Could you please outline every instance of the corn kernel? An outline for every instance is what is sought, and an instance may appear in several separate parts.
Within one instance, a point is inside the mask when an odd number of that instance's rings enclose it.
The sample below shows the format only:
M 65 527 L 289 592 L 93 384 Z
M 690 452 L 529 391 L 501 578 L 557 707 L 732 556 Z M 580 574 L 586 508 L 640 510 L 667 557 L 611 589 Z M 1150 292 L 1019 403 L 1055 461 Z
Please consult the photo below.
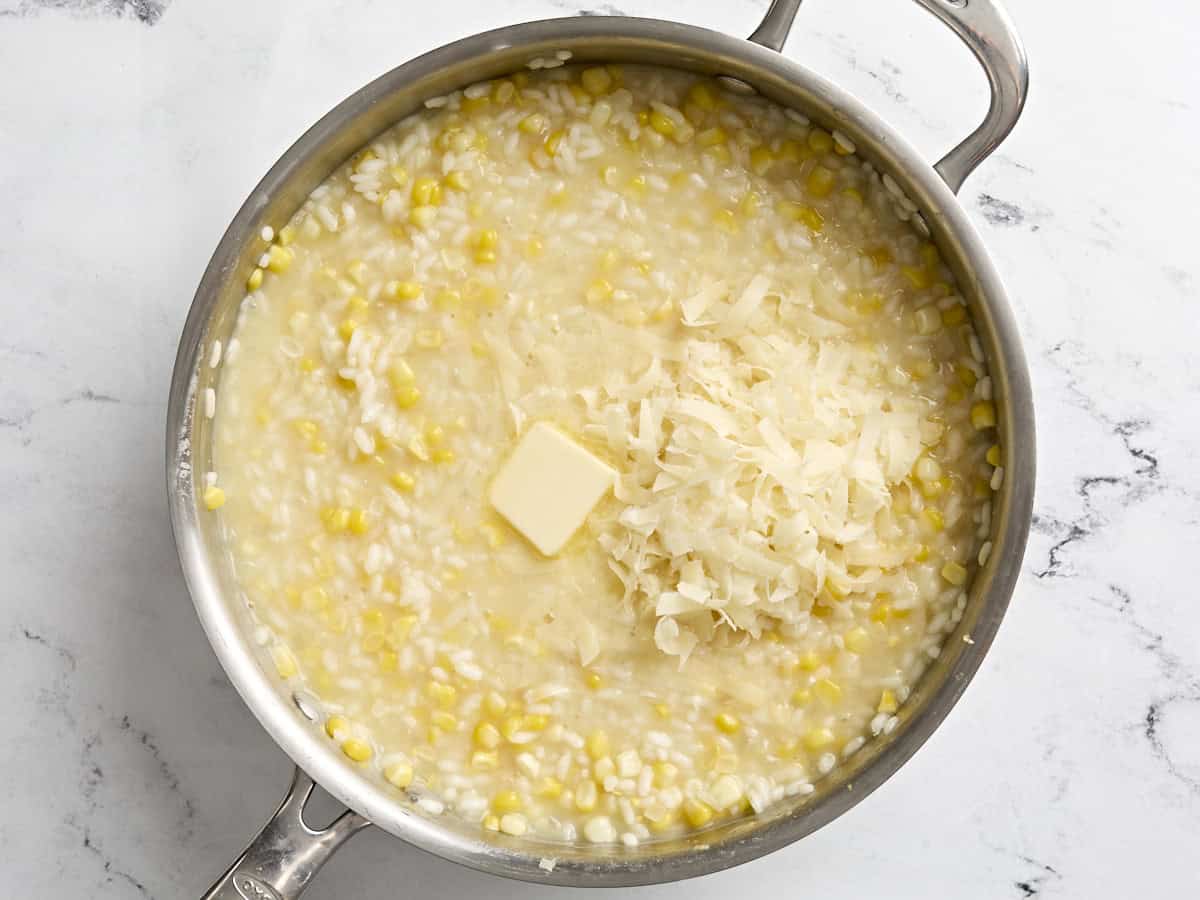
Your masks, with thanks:
M 935 507 L 929 506 L 924 509 L 922 513 L 928 524 L 936 531 L 941 531 L 945 528 L 944 518 L 940 510 Z
M 500 814 L 515 812 L 522 810 L 524 807 L 524 803 L 520 795 L 514 790 L 507 790 L 499 792 L 493 796 L 491 803 L 491 808 L 495 813 Z
M 891 689 L 886 689 L 882 691 L 877 708 L 877 712 L 890 714 L 896 712 L 898 708 L 897 698 Z
M 803 743 L 806 748 L 811 751 L 817 751 L 825 748 L 834 742 L 834 735 L 830 729 L 823 727 L 819 727 L 808 730 L 803 737 Z
M 824 702 L 830 705 L 840 702 L 843 692 L 841 687 L 835 682 L 829 679 L 826 678 L 817 680 L 813 686 L 814 693 Z
M 861 206 L 861 205 L 865 204 L 865 199 L 862 193 L 857 189 L 853 187 L 849 187 L 842 190 L 842 195 L 853 202 Z
M 524 133 L 533 134 L 541 132 L 546 126 L 546 117 L 540 114 L 534 113 L 523 118 L 518 124 L 518 129 Z
M 750 153 L 749 158 L 750 167 L 753 172 L 758 175 L 765 175 L 774 162 L 774 156 L 770 149 L 765 145 L 756 146 Z
M 700 146 L 707 148 L 723 145 L 727 142 L 728 134 L 719 126 L 700 131 L 697 136 L 697 141 Z
M 598 672 L 590 671 L 585 674 L 585 682 L 589 688 L 595 690 L 600 688 L 603 684 L 603 679 Z
M 791 696 L 791 703 L 796 706 L 801 707 L 805 706 L 811 701 L 812 697 L 811 691 L 805 688 L 797 688 Z
M 465 191 L 469 189 L 470 185 L 469 179 L 465 172 L 457 170 L 451 172 L 445 176 L 443 180 L 447 187 L 459 191 Z
M 412 765 L 405 761 L 399 761 L 387 766 L 384 770 L 384 776 L 389 783 L 398 788 L 403 789 L 407 788 L 412 783 L 414 774 Z
M 738 229 L 735 213 L 731 210 L 727 209 L 722 209 L 714 213 L 713 220 L 715 225 L 719 228 L 729 233 L 735 233 Z
M 495 831 L 499 831 L 500 825 L 500 818 L 493 814 L 486 814 L 481 822 L 482 827 L 488 830 Z
M 294 241 L 296 234 L 296 228 L 290 224 L 284 226 L 280 231 L 278 237 L 278 243 L 285 247 Z
M 688 799 L 683 804 L 684 815 L 690 826 L 697 829 L 705 826 L 714 818 L 714 811 L 710 805 L 695 799 Z
M 435 207 L 431 206 L 418 206 L 412 208 L 409 214 L 409 221 L 415 226 L 422 229 L 431 227 L 437 218 L 437 212 Z
M 247 280 L 246 286 L 248 291 L 255 291 L 262 285 L 264 277 L 263 269 L 259 268 L 255 268 L 251 273 Z
M 473 740 L 476 745 L 482 748 L 491 750 L 497 748 L 501 742 L 501 736 L 499 731 L 492 723 L 486 722 L 480 722 L 473 731 Z
M 959 587 L 965 583 L 967 576 L 967 569 L 959 563 L 952 561 L 947 561 L 941 570 L 941 577 L 951 584 Z
M 866 255 L 876 267 L 880 268 L 893 263 L 893 256 L 889 248 L 881 245 L 867 251 Z
M 432 725 L 444 732 L 451 732 L 456 730 L 458 722 L 456 718 L 453 714 L 439 709 L 431 714 L 430 719 Z
M 277 273 L 281 273 L 287 270 L 293 261 L 295 255 L 293 250 L 277 245 L 272 245 L 268 251 L 268 263 L 267 268 L 271 271 Z
M 226 501 L 226 496 L 224 491 L 220 488 L 214 485 L 209 485 L 204 491 L 202 497 L 205 507 L 209 510 L 215 510 L 223 506 Z
M 602 730 L 595 730 L 587 737 L 585 745 L 588 753 L 594 760 L 598 760 L 608 755 L 611 746 L 607 734 Z
M 979 430 L 996 427 L 996 412 L 993 403 L 989 401 L 981 401 L 972 405 L 970 412 L 970 419 L 973 427 Z
M 727 734 L 734 734 L 740 729 L 741 723 L 737 717 L 727 713 L 719 713 L 714 720 L 716 727 L 721 731 Z
M 344 319 L 338 326 L 338 332 L 342 339 L 348 342 L 358 327 L 358 323 L 352 319 Z
M 539 797 L 547 799 L 556 799 L 562 795 L 564 788 L 563 783 L 556 778 L 550 777 L 546 777 L 541 781 L 536 789 L 536 793 Z
M 693 104 L 706 111 L 713 111 L 718 106 L 718 97 L 710 85 L 703 81 L 697 81 L 688 91 L 687 98 Z
M 789 201 L 787 201 L 781 205 L 780 211 L 786 216 L 794 221 L 798 221 L 804 224 L 813 232 L 820 232 L 824 225 L 824 219 L 818 211 L 809 206 Z
M 819 655 L 814 650 L 808 650 L 800 656 L 799 667 L 806 671 L 814 671 L 820 667 L 822 663 Z
M 999 466 L 1001 462 L 1001 447 L 997 444 L 993 444 L 988 450 L 986 454 L 986 461 L 993 466 Z
M 451 685 L 436 681 L 430 681 L 426 687 L 426 691 L 429 697 L 443 709 L 449 709 L 453 707 L 457 699 L 457 689 Z
M 414 182 L 411 193 L 413 207 L 438 206 L 441 201 L 441 188 L 437 181 L 428 177 L 421 177 Z
M 415 300 L 422 296 L 423 292 L 423 287 L 415 281 L 391 281 L 386 285 L 385 290 L 388 296 L 393 300 L 406 302 Z
M 921 544 L 916 547 L 911 558 L 915 561 L 920 562 L 926 561 L 931 553 L 930 549 L 927 545 Z M 939 521 L 941 514 L 936 509 L 930 508 L 926 510 L 932 509 Z
M 912 266 L 905 265 L 900 267 L 902 273 L 909 282 L 913 288 L 920 290 L 928 288 L 931 284 L 931 280 L 928 274 L 924 269 Z
M 508 706 L 507 702 L 503 696 L 493 690 L 485 696 L 483 703 L 484 708 L 490 715 L 497 716 L 501 715 L 506 711 Z
M 412 409 L 421 398 L 421 389 L 409 384 L 404 386 L 395 392 L 396 401 L 396 405 L 402 409 Z
M 843 638 L 846 648 L 852 652 L 860 655 L 866 651 L 870 645 L 870 637 L 865 629 L 861 627 L 855 627 L 846 632 Z
M 355 762 L 364 762 L 368 760 L 372 757 L 373 753 L 371 746 L 362 740 L 353 738 L 345 740 L 341 745 L 342 753 Z
M 944 325 L 951 327 L 962 324 L 966 319 L 966 313 L 965 309 L 962 305 L 956 304 L 942 311 L 941 316 Z
M 806 187 L 809 193 L 815 197 L 820 198 L 826 197 L 831 193 L 836 182 L 836 174 L 825 166 L 817 165 L 809 174 L 806 180 Z
M 831 134 L 823 129 L 815 128 L 808 134 L 807 143 L 810 149 L 815 153 L 823 154 L 829 152 L 834 149 L 834 142 Z
M 583 87 L 590 94 L 598 97 L 608 92 L 612 86 L 613 82 L 612 76 L 605 68 L 597 66 L 584 69 L 580 76 Z
M 591 303 L 596 303 L 608 300 L 613 296 L 614 289 L 610 282 L 604 279 L 596 279 L 588 287 L 586 293 L 586 299 Z
M 964 391 L 959 387 L 956 386 L 949 389 L 946 396 L 947 403 L 956 404 L 962 401 L 965 397 Z
M 359 508 L 355 508 L 350 512 L 348 522 L 348 527 L 351 532 L 360 535 L 365 534 L 369 529 L 370 525 L 369 518 L 363 509 Z

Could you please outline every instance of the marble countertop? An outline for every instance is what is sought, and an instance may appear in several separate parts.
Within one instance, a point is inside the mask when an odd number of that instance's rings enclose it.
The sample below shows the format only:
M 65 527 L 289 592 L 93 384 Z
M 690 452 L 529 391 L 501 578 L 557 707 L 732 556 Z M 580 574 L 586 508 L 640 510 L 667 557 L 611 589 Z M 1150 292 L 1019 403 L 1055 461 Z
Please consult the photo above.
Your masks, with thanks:
M 451 0 L 445 3 L 193 0 L 0 0 L 0 599 L 0 709 L 0 895 L 107 899 L 196 897 L 234 856 L 283 793 L 291 767 L 235 695 L 203 637 L 181 579 L 166 518 L 162 467 L 165 400 L 177 340 L 195 285 L 225 225 L 259 176 L 306 126 L 360 84 L 421 51 L 469 33 L 520 20 L 581 12 L 580 0 Z M 968 182 L 961 196 L 1008 284 L 1034 375 L 1040 444 L 1036 520 L 1016 598 L 992 651 L 964 699 L 926 747 L 876 794 L 812 838 L 731 872 L 639 893 L 659 898 L 790 895 L 841 897 L 1101 898 L 1195 896 L 1200 885 L 1200 608 L 1191 579 L 1200 573 L 1200 369 L 1195 226 L 1185 211 L 1200 203 L 1196 52 L 1200 9 L 1179 2 L 1170 15 L 1147 15 L 1134 4 L 1010 0 L 1034 65 L 1032 100 L 1016 133 Z M 809 0 L 786 52 L 855 92 L 933 158 L 973 126 L 985 108 L 984 84 L 967 52 L 914 4 Z M 406 897 L 549 897 L 567 892 L 488 878 L 414 851 L 378 832 L 352 840 L 307 894 L 314 899 Z M 620 10 L 749 33 L 766 0 L 620 0 Z

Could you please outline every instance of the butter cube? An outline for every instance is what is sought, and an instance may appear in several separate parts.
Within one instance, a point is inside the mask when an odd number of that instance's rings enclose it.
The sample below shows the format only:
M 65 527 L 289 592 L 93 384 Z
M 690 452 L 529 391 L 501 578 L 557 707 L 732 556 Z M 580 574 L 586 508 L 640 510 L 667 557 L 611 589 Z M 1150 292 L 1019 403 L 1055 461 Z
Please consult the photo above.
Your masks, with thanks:
M 552 556 L 559 552 L 614 483 L 616 471 L 547 423 L 538 422 L 528 430 L 493 481 L 489 496 L 492 507 L 545 556 Z

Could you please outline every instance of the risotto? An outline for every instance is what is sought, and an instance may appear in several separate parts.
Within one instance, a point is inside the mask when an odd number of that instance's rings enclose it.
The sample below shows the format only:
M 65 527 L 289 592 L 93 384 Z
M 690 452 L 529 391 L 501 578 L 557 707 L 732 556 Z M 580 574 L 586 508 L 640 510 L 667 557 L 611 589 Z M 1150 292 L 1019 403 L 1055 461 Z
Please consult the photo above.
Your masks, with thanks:
M 505 834 L 628 846 L 709 826 L 802 794 L 871 738 L 896 728 L 898 709 L 963 612 L 969 579 L 988 556 L 992 493 L 1001 483 L 991 382 L 963 300 L 911 203 L 844 138 L 762 99 L 727 96 L 716 82 L 671 70 L 629 66 L 574 67 L 558 60 L 427 103 L 333 173 L 277 234 L 269 228 L 228 348 L 212 347 L 220 388 L 203 399 L 215 429 L 214 471 L 206 475 L 202 502 L 218 516 L 233 566 L 278 674 L 311 703 L 330 738 L 348 758 L 434 814 L 458 815 Z

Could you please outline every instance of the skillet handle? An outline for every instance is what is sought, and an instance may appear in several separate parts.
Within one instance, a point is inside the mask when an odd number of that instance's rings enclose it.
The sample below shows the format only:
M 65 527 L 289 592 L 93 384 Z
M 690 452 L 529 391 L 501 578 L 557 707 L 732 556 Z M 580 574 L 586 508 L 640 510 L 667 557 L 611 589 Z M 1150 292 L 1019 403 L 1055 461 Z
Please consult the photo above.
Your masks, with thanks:
M 1023 45 L 1008 14 L 997 0 L 915 0 L 918 4 L 949 26 L 972 52 L 984 70 L 990 86 L 990 105 L 983 122 L 966 138 L 942 158 L 934 167 L 953 192 L 957 193 L 970 173 L 1000 145 L 1019 119 L 1027 97 L 1029 76 L 1027 59 Z M 802 0 L 773 0 L 763 20 L 749 39 L 778 52 L 782 49 Z
M 200 900 L 296 900 L 319 870 L 346 840 L 371 823 L 348 809 L 324 830 L 312 830 L 303 819 L 304 808 L 316 783 L 297 767 L 287 794 L 277 811 L 241 855 Z

